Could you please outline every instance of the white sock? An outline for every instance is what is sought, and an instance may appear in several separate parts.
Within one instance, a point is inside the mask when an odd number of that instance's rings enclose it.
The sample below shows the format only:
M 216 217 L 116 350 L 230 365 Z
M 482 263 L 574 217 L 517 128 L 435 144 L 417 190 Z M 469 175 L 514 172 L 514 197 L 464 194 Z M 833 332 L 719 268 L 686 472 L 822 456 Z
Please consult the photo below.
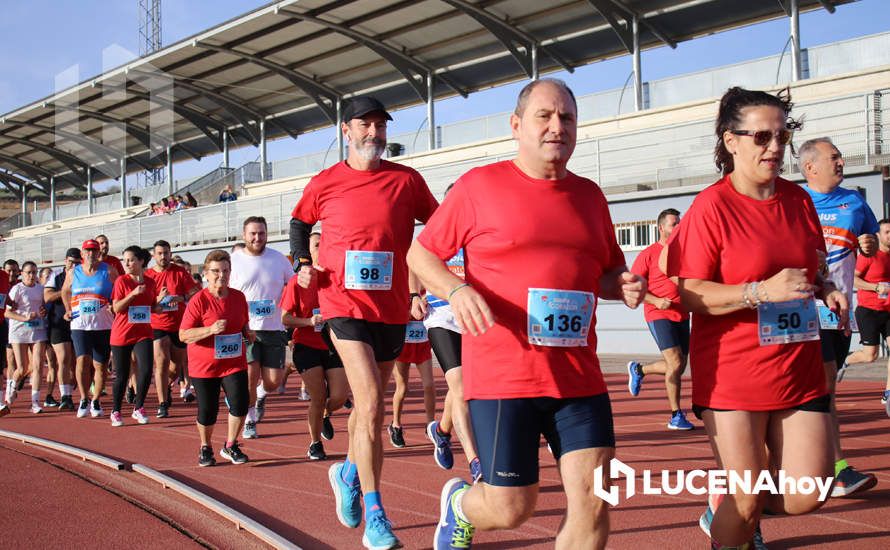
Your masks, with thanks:
M 247 417 L 246 421 L 251 422 L 256 422 L 256 411 L 255 407 L 249 407 L 247 414 Z
M 454 507 L 455 515 L 461 520 L 465 522 L 470 523 L 466 517 L 463 512 L 462 507 L 462 500 L 467 491 L 462 491 L 454 497 Z
M 60 391 L 62 396 L 66 396 L 70 397 L 72 394 L 73 390 L 72 385 L 66 384 L 59 384 Z
M 257 386 L 256 390 L 258 399 L 262 399 L 266 397 L 267 393 L 262 382 Z
M 37 405 L 39 405 L 39 390 L 32 390 L 31 393 L 31 398 L 32 404 Z

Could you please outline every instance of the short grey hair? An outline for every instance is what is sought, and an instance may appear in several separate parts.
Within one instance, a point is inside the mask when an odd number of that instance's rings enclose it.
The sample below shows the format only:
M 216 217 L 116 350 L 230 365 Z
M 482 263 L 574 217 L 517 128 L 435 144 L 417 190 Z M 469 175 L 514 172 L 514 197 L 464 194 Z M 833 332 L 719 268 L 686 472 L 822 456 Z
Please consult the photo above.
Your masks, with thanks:
M 802 170 L 806 163 L 815 161 L 818 155 L 817 145 L 821 143 L 828 144 L 836 150 L 838 150 L 829 137 L 817 137 L 806 141 L 799 147 L 798 152 L 799 165 Z
M 548 83 L 555 86 L 565 92 L 571 99 L 574 106 L 577 112 L 577 102 L 573 92 L 563 80 L 554 78 L 540 78 L 542 79 L 533 80 L 523 87 L 518 96 L 514 114 L 521 117 L 524 112 L 528 102 L 528 98 L 534 89 L 541 84 Z

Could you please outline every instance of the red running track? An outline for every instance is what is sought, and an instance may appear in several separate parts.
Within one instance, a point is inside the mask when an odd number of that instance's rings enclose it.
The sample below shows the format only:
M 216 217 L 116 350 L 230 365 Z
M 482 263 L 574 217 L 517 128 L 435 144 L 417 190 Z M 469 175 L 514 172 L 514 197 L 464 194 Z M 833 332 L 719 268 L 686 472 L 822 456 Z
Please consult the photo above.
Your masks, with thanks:
M 260 439 L 243 442 L 251 462 L 237 466 L 220 461 L 215 468 L 197 467 L 198 440 L 194 424 L 195 405 L 175 404 L 170 418 L 137 427 L 125 413 L 126 427 L 113 429 L 107 419 L 75 419 L 73 412 L 31 415 L 21 400 L 13 407 L 13 414 L 0 420 L 0 428 L 67 443 L 130 463 L 142 463 L 185 482 L 262 523 L 305 548 L 360 548 L 361 529 L 350 530 L 338 524 L 326 472 L 332 461 L 314 462 L 305 457 L 308 441 L 305 419 L 306 405 L 295 398 L 294 378 L 286 396 L 270 395 L 265 419 L 259 425 Z M 803 517 L 766 518 L 761 527 L 770 548 L 890 548 L 890 423 L 879 401 L 880 382 L 846 379 L 841 385 L 838 404 L 847 459 L 857 468 L 877 474 L 879 486 L 855 498 L 830 500 L 819 512 Z M 463 454 L 457 453 L 454 472 L 441 471 L 432 460 L 432 445 L 425 439 L 421 391 L 418 386 L 409 393 L 404 424 L 407 448 L 392 449 L 386 433 L 382 499 L 399 537 L 407 548 L 430 548 L 438 514 L 439 491 L 445 481 L 455 475 L 468 476 Z M 663 385 L 650 381 L 638 398 L 629 395 L 617 361 L 612 361 L 608 382 L 615 415 L 618 458 L 637 469 L 708 469 L 715 465 L 700 422 L 693 432 L 667 431 Z M 706 548 L 708 543 L 697 524 L 705 498 L 683 493 L 675 496 L 635 496 L 612 509 L 609 548 Z M 566 505 L 554 461 L 544 446 L 541 450 L 541 496 L 534 517 L 517 530 L 477 534 L 475 548 L 550 548 Z M 43 546 L 29 534 L 36 528 L 61 541 L 69 530 L 63 527 L 74 502 L 63 501 L 38 515 L 2 516 L 3 547 Z M 48 489 L 19 457 L 0 452 L 5 500 L 33 506 Z M 331 460 L 342 460 L 345 450 L 345 414 L 334 416 L 335 439 L 324 444 Z M 149 535 L 154 517 L 137 514 L 127 518 L 126 530 L 140 538 Z M 101 518 L 113 514 L 115 503 L 99 498 L 89 505 Z M 198 511 L 218 537 L 220 526 L 214 513 Z M 77 481 L 70 481 L 52 490 L 76 492 Z M 218 425 L 214 448 L 222 446 L 223 424 Z M 444 378 L 437 374 L 437 387 L 440 399 L 445 393 Z M 248 545 L 243 539 L 232 539 L 222 546 L 241 547 Z M 112 541 L 98 528 L 100 547 Z M 684 389 L 684 403 L 689 403 L 688 389 Z

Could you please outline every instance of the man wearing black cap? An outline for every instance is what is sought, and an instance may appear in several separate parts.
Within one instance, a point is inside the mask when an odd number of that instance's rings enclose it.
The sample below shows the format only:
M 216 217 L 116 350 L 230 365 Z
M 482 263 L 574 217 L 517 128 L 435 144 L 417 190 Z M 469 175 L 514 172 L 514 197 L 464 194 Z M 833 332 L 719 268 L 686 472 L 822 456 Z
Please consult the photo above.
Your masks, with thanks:
M 79 248 L 69 248 L 66 252 L 64 267 L 55 276 L 51 276 L 44 288 L 44 300 L 46 305 L 49 331 L 49 339 L 55 353 L 59 367 L 58 380 L 61 395 L 60 410 L 75 410 L 72 398 L 73 386 L 73 377 L 75 362 L 69 321 L 65 319 L 65 308 L 61 298 L 61 290 L 69 273 L 75 265 L 79 265 L 82 260 Z M 53 390 L 49 387 L 48 394 Z
M 381 438 L 384 406 L 383 397 L 394 363 L 403 346 L 409 311 L 421 320 L 423 307 L 415 280 L 410 281 L 405 256 L 412 240 L 415 220 L 427 221 L 438 205 L 421 176 L 413 169 L 381 159 L 386 143 L 387 121 L 392 120 L 382 104 L 372 97 L 357 97 L 347 106 L 341 130 L 348 141 L 348 159 L 321 172 L 309 182 L 292 214 L 290 241 L 301 287 L 307 288 L 317 278 L 321 315 L 327 320 L 322 336 L 341 356 L 355 403 L 349 421 L 350 444 L 346 462 L 332 464 L 328 474 L 336 499 L 338 520 L 347 527 L 357 528 L 363 518 L 360 494 L 364 492 L 364 518 L 366 522 L 363 544 L 368 548 L 392 548 L 400 545 L 383 510 L 379 492 L 383 453 Z M 309 250 L 309 234 L 317 221 L 324 224 L 318 263 L 313 267 Z

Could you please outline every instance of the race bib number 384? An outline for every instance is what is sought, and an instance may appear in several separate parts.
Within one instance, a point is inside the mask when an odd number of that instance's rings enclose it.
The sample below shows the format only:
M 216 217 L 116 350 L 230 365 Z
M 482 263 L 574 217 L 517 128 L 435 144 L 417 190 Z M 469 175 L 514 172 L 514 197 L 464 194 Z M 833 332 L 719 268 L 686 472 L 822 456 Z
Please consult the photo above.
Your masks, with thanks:
M 541 346 L 562 347 L 582 347 L 588 345 L 588 336 L 596 301 L 596 296 L 592 292 L 534 288 L 529 288 L 528 293 L 528 343 Z

